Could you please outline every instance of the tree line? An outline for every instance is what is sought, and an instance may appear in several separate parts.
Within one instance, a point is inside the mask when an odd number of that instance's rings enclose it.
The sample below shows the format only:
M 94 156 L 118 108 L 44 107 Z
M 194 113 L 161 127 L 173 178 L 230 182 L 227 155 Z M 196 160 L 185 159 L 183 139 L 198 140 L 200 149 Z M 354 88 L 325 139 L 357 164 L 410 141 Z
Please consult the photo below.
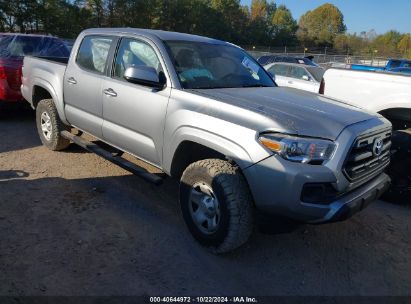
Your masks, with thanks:
M 252 0 L 250 7 L 241 5 L 240 0 L 20 0 L 4 1 L 0 1 L 0 31 L 5 32 L 42 33 L 55 35 L 64 38 L 74 38 L 84 29 L 94 27 L 135 27 L 167 30 L 198 34 L 228 41 L 241 45 L 275 46 L 276 47 L 291 46 L 332 48 L 344 54 L 377 53 L 382 56 L 402 55 L 411 57 L 411 36 L 394 31 L 379 35 L 372 31 L 355 34 L 347 34 L 343 15 L 337 7 L 327 3 L 302 15 L 298 21 L 294 19 L 289 9 L 283 5 L 277 5 L 273 0 Z

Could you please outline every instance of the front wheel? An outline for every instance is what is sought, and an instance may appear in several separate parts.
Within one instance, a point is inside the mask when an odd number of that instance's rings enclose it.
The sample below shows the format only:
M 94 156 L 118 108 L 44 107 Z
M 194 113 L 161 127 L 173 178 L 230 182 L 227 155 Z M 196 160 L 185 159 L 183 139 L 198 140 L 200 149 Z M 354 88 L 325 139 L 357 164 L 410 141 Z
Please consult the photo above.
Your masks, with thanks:
M 69 127 L 63 123 L 60 119 L 58 115 L 57 110 L 52 99 L 44 99 L 39 102 L 36 109 L 36 121 L 38 133 L 41 140 L 43 144 L 51 150 L 55 151 L 62 150 L 68 147 L 71 142 L 61 136 L 61 132 L 65 130 L 69 130 Z
M 204 246 L 216 253 L 225 253 L 233 250 L 245 243 L 249 238 L 253 231 L 254 209 L 251 195 L 247 184 L 239 168 L 226 161 L 218 159 L 208 159 L 196 162 L 187 167 L 182 176 L 180 184 L 180 203 L 184 219 L 188 228 L 194 237 Z

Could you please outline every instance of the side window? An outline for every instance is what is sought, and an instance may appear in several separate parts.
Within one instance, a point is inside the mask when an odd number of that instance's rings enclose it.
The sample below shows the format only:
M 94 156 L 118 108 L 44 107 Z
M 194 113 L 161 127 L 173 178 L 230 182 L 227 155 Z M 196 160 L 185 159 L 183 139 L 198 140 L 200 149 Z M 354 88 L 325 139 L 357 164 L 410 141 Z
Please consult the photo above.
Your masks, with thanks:
M 288 66 L 279 64 L 275 64 L 277 65 L 272 66 L 269 70 L 273 75 L 286 76 L 287 76 L 287 74 Z
M 104 74 L 105 69 L 110 47 L 113 39 L 109 37 L 93 36 L 86 36 L 83 40 L 80 46 L 77 56 L 76 61 L 79 66 L 87 70 L 100 74 Z
M 163 71 L 159 60 L 153 48 L 145 42 L 129 38 L 123 38 L 120 44 L 116 57 L 113 76 L 117 78 L 123 79 L 123 75 L 127 68 L 135 66 L 144 66 L 153 67 L 158 72 Z
M 304 75 L 305 76 L 309 77 L 309 74 L 306 72 L 304 68 L 292 66 L 290 72 L 290 77 L 298 79 L 302 79 Z
M 390 67 L 391 69 L 395 68 L 400 67 L 401 63 L 401 61 L 397 60 L 392 60 L 391 63 Z

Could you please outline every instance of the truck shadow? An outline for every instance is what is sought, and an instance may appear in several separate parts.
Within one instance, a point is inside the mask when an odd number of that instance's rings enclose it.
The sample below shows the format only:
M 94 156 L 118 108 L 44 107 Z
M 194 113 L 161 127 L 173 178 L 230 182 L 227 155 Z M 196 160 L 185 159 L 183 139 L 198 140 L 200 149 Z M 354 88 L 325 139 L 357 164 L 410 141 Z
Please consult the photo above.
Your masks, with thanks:
M 6 170 L 4 171 L 0 170 L 0 181 L 10 180 L 15 179 L 19 179 L 24 178 L 29 176 L 29 173 L 26 172 L 21 170 Z
M 3 274 L 0 280 L 0 294 L 6 295 L 19 294 L 44 295 L 134 295 L 161 292 L 183 295 L 194 294 L 241 294 L 246 290 L 249 295 L 310 294 L 319 285 L 328 294 L 356 294 L 365 290 L 384 291 L 393 286 L 385 282 L 395 282 L 395 288 L 404 291 L 410 282 L 408 270 L 400 273 L 387 271 L 392 266 L 381 265 L 382 259 L 401 264 L 403 260 L 395 256 L 395 248 L 381 248 L 381 232 L 384 222 L 379 219 L 386 214 L 377 209 L 343 223 L 321 226 L 303 226 L 286 234 L 267 234 L 255 233 L 249 243 L 233 253 L 220 256 L 213 255 L 197 244 L 189 234 L 181 218 L 178 201 L 178 182 L 168 178 L 161 187 L 149 184 L 131 175 L 75 179 L 54 178 L 22 179 L 21 172 L 3 172 L 0 182 L 0 269 Z M 363 275 L 361 282 L 365 281 L 368 285 L 352 286 L 352 268 Z M 390 235 L 390 244 L 398 245 L 395 235 Z M 398 226 L 398 238 L 405 237 Z M 399 225 L 396 219 L 392 225 Z M 369 246 L 365 251 L 364 242 Z
M 35 112 L 31 109 L 25 107 L 11 108 L 4 106 L 0 108 L 0 153 L 20 150 L 34 147 L 42 145 L 37 133 L 35 119 Z

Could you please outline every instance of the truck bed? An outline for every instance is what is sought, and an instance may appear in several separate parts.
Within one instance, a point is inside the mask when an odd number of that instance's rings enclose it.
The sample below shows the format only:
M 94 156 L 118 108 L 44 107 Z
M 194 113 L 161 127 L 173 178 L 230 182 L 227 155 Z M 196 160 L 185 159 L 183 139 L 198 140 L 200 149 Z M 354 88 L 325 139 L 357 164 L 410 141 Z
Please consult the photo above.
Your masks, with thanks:
M 41 88 L 46 90 L 51 88 L 54 96 L 52 96 L 56 103 L 63 104 L 63 82 L 67 64 L 68 62 L 68 58 L 56 57 L 43 57 L 25 56 L 23 63 L 23 72 L 21 92 L 23 96 L 31 105 L 34 109 L 33 98 L 32 99 L 34 89 Z

